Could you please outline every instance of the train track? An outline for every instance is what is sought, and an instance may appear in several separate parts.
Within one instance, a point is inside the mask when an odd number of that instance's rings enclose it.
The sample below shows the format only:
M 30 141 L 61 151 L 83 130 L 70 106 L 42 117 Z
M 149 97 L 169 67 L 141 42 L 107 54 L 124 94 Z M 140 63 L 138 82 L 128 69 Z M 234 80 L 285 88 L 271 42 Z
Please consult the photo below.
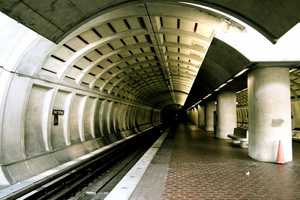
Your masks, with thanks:
M 118 162 L 110 168 L 105 172 L 96 178 L 80 191 L 76 193 L 73 197 L 69 198 L 71 200 L 101 200 L 105 198 L 106 196 L 113 188 L 119 181 L 130 169 L 143 154 L 146 150 L 143 148 L 139 148 L 139 149 L 134 152 L 133 152 L 124 159 Z
M 85 162 L 74 166 L 57 174 L 47 177 L 36 183 L 7 195 L 3 199 L 29 199 L 40 200 L 44 199 L 57 200 L 67 199 L 74 200 L 78 200 L 103 199 L 108 193 L 126 173 L 161 134 L 160 128 L 156 127 L 143 133 L 141 133 L 119 144 L 107 149 L 100 154 L 92 157 Z

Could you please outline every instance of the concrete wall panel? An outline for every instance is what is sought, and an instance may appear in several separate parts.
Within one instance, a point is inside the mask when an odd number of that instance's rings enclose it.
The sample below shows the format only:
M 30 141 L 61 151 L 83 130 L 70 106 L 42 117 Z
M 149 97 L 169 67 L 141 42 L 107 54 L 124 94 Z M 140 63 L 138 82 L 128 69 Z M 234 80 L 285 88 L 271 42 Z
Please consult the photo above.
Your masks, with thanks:
M 59 115 L 57 116 L 58 120 L 58 123 L 54 125 L 54 114 L 53 116 L 51 111 L 50 110 L 51 118 L 51 119 L 49 123 L 51 124 L 51 144 L 53 149 L 58 149 L 64 147 L 67 143 L 65 139 L 64 132 L 64 131 L 66 128 L 65 120 L 66 116 L 65 114 L 63 115 Z M 56 95 L 53 107 L 53 109 L 60 110 L 65 110 L 66 105 L 68 102 L 68 97 L 70 96 L 70 92 L 59 90 Z
M 85 140 L 89 140 L 93 138 L 94 132 L 93 134 L 93 130 L 95 119 L 94 121 L 95 115 L 95 110 L 96 108 L 94 104 L 95 100 L 95 98 L 88 97 L 86 101 L 86 103 L 83 116 L 84 125 L 83 130 L 85 136 Z
M 79 106 L 82 101 L 84 100 L 84 96 L 79 95 L 75 95 L 72 102 L 70 110 L 70 134 L 71 142 L 72 144 L 77 143 L 81 141 L 79 130 L 80 127 L 79 126 L 80 121 L 79 120 L 79 116 L 81 111 Z
M 18 77 L 14 76 L 10 76 L 10 80 L 9 84 L 3 86 L 8 86 L 5 96 L 6 98 L 3 103 L 1 109 L 2 113 L 2 117 L 1 142 L 1 164 L 13 162 L 25 158 L 25 144 L 24 140 L 25 130 L 25 117 L 26 107 L 30 93 L 32 83 L 29 78 Z
M 47 151 L 46 144 L 49 143 L 49 137 L 43 135 L 48 135 L 48 124 L 51 123 L 48 119 L 47 121 L 48 116 L 49 104 L 49 100 L 51 101 L 53 94 L 53 89 L 43 87 L 35 85 L 32 88 L 31 96 L 30 95 L 27 107 L 25 121 L 25 148 L 26 156 L 30 157 L 38 155 Z

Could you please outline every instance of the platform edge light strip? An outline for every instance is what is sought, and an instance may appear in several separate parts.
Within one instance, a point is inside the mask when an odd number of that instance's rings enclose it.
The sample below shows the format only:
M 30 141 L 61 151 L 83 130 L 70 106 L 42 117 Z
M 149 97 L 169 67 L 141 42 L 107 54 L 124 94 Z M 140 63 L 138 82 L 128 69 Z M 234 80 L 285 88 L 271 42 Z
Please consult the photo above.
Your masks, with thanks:
M 113 189 L 104 200 L 127 200 L 130 198 L 141 179 L 158 151 L 166 138 L 168 134 L 168 130 L 167 129 L 156 141 L 139 160 L 122 179 Z

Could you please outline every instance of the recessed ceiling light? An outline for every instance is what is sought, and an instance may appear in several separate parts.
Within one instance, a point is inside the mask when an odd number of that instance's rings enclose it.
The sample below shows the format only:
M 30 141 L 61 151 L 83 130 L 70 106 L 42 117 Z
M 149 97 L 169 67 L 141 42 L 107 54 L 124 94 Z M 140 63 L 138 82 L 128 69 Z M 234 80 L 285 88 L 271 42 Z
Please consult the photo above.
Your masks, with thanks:
M 248 71 L 248 68 L 247 68 L 245 69 L 244 69 L 235 75 L 234 77 L 237 77 L 241 75 L 247 71 Z

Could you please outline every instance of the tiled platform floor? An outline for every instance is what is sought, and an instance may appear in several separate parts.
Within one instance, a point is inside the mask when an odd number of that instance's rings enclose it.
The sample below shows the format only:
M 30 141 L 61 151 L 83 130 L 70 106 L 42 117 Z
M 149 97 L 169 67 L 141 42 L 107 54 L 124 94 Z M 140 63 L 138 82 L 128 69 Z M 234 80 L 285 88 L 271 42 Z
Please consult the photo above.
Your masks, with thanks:
M 207 136 L 205 132 L 192 126 L 186 126 L 182 125 L 171 131 L 175 136 L 168 138 L 144 176 L 132 199 L 145 200 L 179 200 L 226 199 L 230 200 L 243 199 L 289 200 L 300 199 L 300 143 L 293 143 L 294 155 L 294 162 L 284 165 L 279 165 L 254 161 L 247 156 L 247 150 L 238 148 L 232 147 L 229 141 L 218 140 Z

